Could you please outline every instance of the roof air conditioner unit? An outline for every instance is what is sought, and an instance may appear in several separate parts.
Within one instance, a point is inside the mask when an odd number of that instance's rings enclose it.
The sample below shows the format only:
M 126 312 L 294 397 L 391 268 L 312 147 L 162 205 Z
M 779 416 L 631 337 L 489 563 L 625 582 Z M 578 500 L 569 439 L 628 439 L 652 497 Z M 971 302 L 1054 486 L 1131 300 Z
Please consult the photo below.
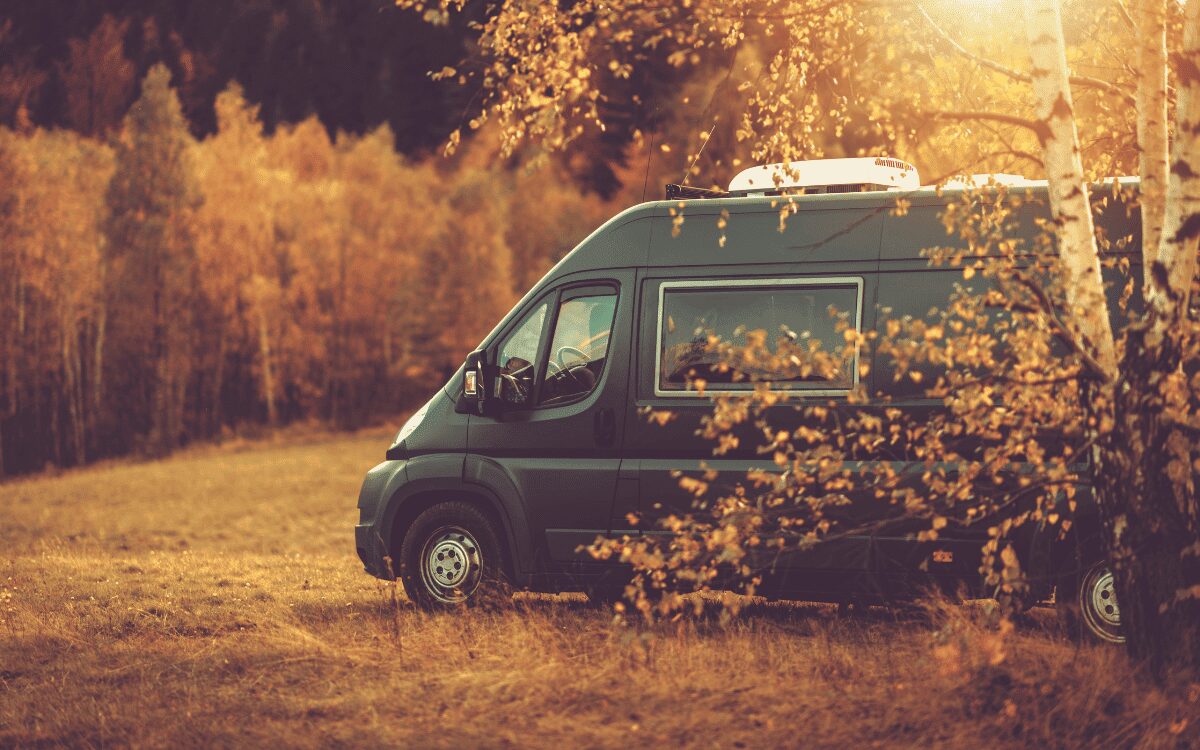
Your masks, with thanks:
M 904 161 L 891 158 L 862 157 L 796 161 L 789 164 L 773 164 L 748 168 L 734 177 L 729 186 L 729 193 L 736 195 L 764 195 L 795 191 L 810 194 L 916 189 L 920 187 L 920 178 L 915 167 Z

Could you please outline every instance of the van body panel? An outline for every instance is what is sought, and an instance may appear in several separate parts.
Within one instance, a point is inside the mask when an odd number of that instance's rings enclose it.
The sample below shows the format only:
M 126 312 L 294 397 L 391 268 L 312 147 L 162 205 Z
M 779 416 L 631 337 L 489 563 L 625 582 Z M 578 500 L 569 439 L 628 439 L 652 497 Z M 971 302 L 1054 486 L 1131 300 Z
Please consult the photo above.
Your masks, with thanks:
M 649 202 L 624 210 L 593 232 L 534 285 L 480 344 L 492 357 L 529 312 L 546 301 L 555 310 L 578 285 L 613 285 L 618 292 L 604 366 L 591 391 L 576 400 L 547 406 L 510 405 L 485 417 L 462 406 L 463 367 L 429 402 L 424 420 L 396 449 L 396 458 L 370 470 L 360 493 L 356 542 L 368 572 L 388 578 L 385 560 L 399 544 L 397 518 L 432 497 L 481 499 L 503 526 L 517 585 L 561 591 L 607 569 L 579 550 L 600 535 L 658 533 L 656 522 L 668 514 L 691 512 L 694 497 L 680 488 L 678 478 L 716 469 L 714 493 L 731 489 L 752 469 L 779 470 L 755 450 L 762 437 L 749 425 L 739 429 L 740 445 L 720 456 L 697 432 L 713 404 L 678 382 L 679 372 L 694 360 L 676 357 L 674 374 L 665 373 L 663 306 L 680 303 L 680 294 L 750 290 L 855 289 L 856 321 L 863 332 L 878 330 L 889 317 L 924 318 L 932 308 L 945 306 L 956 284 L 981 292 L 991 282 L 979 274 L 967 281 L 960 270 L 931 267 L 923 251 L 931 247 L 965 247 L 961 238 L 946 231 L 940 213 L 962 198 L 963 190 L 919 191 Z M 921 521 L 896 517 L 869 533 L 852 534 L 760 561 L 769 571 L 760 590 L 769 595 L 835 600 L 892 600 L 930 586 L 984 595 L 979 567 L 986 528 L 948 526 L 936 542 L 917 542 Z M 873 352 L 862 383 L 878 402 L 849 407 L 844 388 L 795 385 L 801 395 L 839 411 L 899 407 L 917 421 L 943 408 L 924 391 L 938 374 L 930 369 L 920 384 L 894 379 L 888 358 Z M 1102 207 L 1096 222 L 1103 252 L 1115 262 L 1104 268 L 1113 310 L 1127 280 L 1139 278 L 1140 213 L 1121 200 L 1097 190 L 1092 196 Z M 1027 527 L 1013 539 L 1023 558 L 1047 565 L 1066 564 L 1060 530 Z M 1048 214 L 1045 185 L 1010 191 L 1021 203 L 1012 220 L 1014 236 L 1031 238 Z M 1074 544 L 1091 545 L 1096 529 L 1087 492 L 1080 492 Z M 890 461 L 919 481 L 919 465 L 901 450 L 850 456 L 854 461 Z M 768 414 L 779 429 L 795 429 L 805 417 L 785 403 Z M 869 498 L 844 510 L 850 523 L 888 511 Z M 543 330 L 543 353 L 550 350 L 552 317 Z M 1132 285 L 1131 309 L 1140 305 L 1138 284 Z M 898 197 L 909 202 L 907 212 L 894 212 Z M 648 415 L 670 412 L 662 426 Z M 1126 314 L 1116 311 L 1113 325 L 1123 326 Z
M 527 577 L 533 574 L 536 568 L 534 553 L 535 541 L 530 530 L 530 513 L 520 490 L 510 474 L 500 462 L 477 454 L 467 454 L 464 461 L 463 485 L 469 490 L 487 493 L 495 500 L 497 507 L 502 508 L 509 526 L 510 551 L 515 572 L 520 577 Z
M 589 542 L 609 528 L 621 459 L 633 319 L 634 273 L 631 269 L 602 269 L 585 274 L 567 274 L 554 279 L 542 295 L 528 301 L 519 314 L 523 315 L 560 291 L 565 292 L 579 285 L 613 285 L 617 290 L 616 305 L 603 369 L 591 392 L 575 403 L 508 410 L 494 416 L 472 415 L 468 442 L 470 454 L 486 458 L 498 465 L 524 500 L 535 539 L 551 560 L 559 562 L 590 561 L 575 550 L 584 538 Z M 604 427 L 605 435 L 598 434 L 598 422 L 604 414 L 612 422 Z M 516 325 L 501 330 L 494 343 L 500 343 Z
M 405 460 L 385 460 L 371 469 L 367 474 L 360 489 L 358 502 L 359 519 L 355 529 L 355 540 L 357 552 L 367 572 L 377 577 L 390 579 L 394 576 L 387 570 L 386 558 L 390 556 L 390 541 L 384 517 L 390 517 L 389 502 L 407 482 Z
M 581 272 L 591 272 L 599 268 L 634 268 L 646 265 L 651 230 L 652 210 L 639 206 L 622 213 L 588 237 L 573 251 L 565 256 L 538 285 L 543 287 L 552 283 L 556 283 L 569 274 Z
M 425 413 L 418 428 L 406 437 L 400 450 L 408 458 L 427 453 L 458 454 L 459 468 L 458 475 L 461 475 L 461 454 L 466 450 L 467 442 L 469 415 L 455 412 L 456 399 L 450 397 L 444 389 L 439 389 L 424 407 Z
M 780 218 L 785 206 L 781 203 L 779 210 L 768 210 L 760 200 L 756 205 L 742 205 L 724 209 L 726 214 L 707 205 L 686 209 L 682 223 L 677 225 L 669 213 L 654 220 L 647 267 L 674 268 L 692 266 L 739 266 L 781 263 L 832 264 L 877 259 L 880 237 L 885 211 L 881 209 L 854 210 L 798 203 L 796 211 Z M 717 225 L 723 217 L 727 221 L 724 229 Z
M 625 452 L 638 463 L 640 525 L 649 534 L 662 517 L 692 512 L 693 496 L 679 487 L 679 474 L 702 478 L 705 468 L 719 473 L 709 493 L 732 490 L 751 469 L 779 471 L 771 461 L 756 453 L 761 437 L 749 424 L 736 429 L 740 447 L 715 457 L 713 443 L 697 434 L 703 419 L 713 411 L 710 399 L 693 394 L 665 394 L 658 388 L 661 328 L 669 323 L 660 314 L 664 289 L 755 289 L 768 284 L 778 287 L 853 283 L 860 288 L 857 314 L 862 331 L 875 326 L 876 277 L 884 212 L 877 207 L 859 211 L 808 206 L 787 217 L 781 233 L 779 211 L 762 212 L 760 200 L 757 211 L 730 212 L 725 247 L 720 246 L 714 211 L 698 218 L 689 212 L 678 237 L 671 237 L 671 218 L 661 218 L 655 223 L 650 264 L 639 276 L 639 312 L 635 395 L 629 410 Z M 769 562 L 777 572 L 836 563 L 838 572 L 807 578 L 790 575 L 774 578 L 771 585 L 791 588 L 800 585 L 807 594 L 832 596 L 846 580 L 845 572 L 869 569 L 869 538 L 855 537 L 802 552 L 791 552 Z M 771 410 L 769 418 L 780 428 L 799 427 L 801 416 L 786 404 Z M 846 400 L 845 392 L 808 396 L 844 409 Z M 646 413 L 668 412 L 673 416 L 663 424 L 649 420 Z M 826 204 L 844 204 L 847 200 L 831 195 Z
M 434 453 L 418 455 L 411 458 L 406 462 L 406 474 L 408 481 L 414 481 L 431 479 L 440 480 L 446 479 L 450 480 L 461 481 L 464 467 L 465 453 L 456 452 L 454 453 Z

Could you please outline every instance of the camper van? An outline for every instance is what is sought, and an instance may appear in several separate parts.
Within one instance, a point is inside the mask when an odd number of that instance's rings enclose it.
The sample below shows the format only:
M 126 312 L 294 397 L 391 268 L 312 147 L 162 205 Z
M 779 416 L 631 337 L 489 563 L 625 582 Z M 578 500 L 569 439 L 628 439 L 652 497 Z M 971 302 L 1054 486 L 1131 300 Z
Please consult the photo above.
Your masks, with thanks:
M 610 561 L 597 561 L 584 549 L 598 538 L 654 533 L 656 520 L 690 504 L 676 477 L 706 466 L 733 477 L 763 463 L 752 444 L 715 457 L 712 443 L 696 435 L 702 418 L 712 411 L 711 395 L 752 387 L 734 378 L 711 380 L 702 393 L 689 379 L 689 359 L 678 356 L 698 323 L 731 337 L 736 328 L 785 324 L 838 348 L 839 334 L 823 311 L 835 306 L 861 332 L 878 326 L 883 311 L 917 317 L 946 302 L 955 283 L 965 283 L 961 269 L 931 266 L 923 249 L 959 243 L 940 220 L 947 203 L 961 199 L 964 187 L 922 188 L 915 168 L 897 159 L 827 159 L 747 169 L 723 193 L 668 185 L 668 199 L 631 206 L 597 229 L 550 270 L 491 331 L 459 369 L 400 429 L 382 462 L 368 471 L 358 499 L 357 552 L 370 575 L 401 580 L 409 597 L 421 607 L 456 607 L 503 587 L 547 592 L 582 591 L 601 600 L 621 591 L 629 573 Z M 844 538 L 777 562 L 761 588 L 770 597 L 819 601 L 890 602 L 909 598 L 931 587 L 989 597 L 980 570 L 982 530 L 946 528 L 936 541 L 919 541 L 916 528 L 902 526 Z M 1120 614 L 1098 542 L 1098 525 L 1083 503 L 1067 541 L 1055 530 L 1029 529 L 1018 546 L 1039 600 L 1070 602 L 1087 632 L 1105 641 L 1121 641 Z M 920 414 L 937 406 L 911 378 L 894 383 L 889 360 L 864 351 L 867 392 L 885 393 L 893 406 Z M 842 404 L 860 376 L 856 365 L 843 376 L 770 384 L 794 396 Z M 1022 232 L 1037 232 L 1036 218 L 1047 215 L 1045 184 L 1004 175 L 991 179 L 1023 189 Z M 1097 219 L 1109 236 L 1138 237 L 1137 215 L 1117 205 Z M 664 425 L 645 419 L 648 410 L 670 411 L 676 418 Z M 781 228 L 780 193 L 795 209 Z M 1136 242 L 1114 249 L 1138 264 Z M 909 204 L 906 212 L 892 211 L 899 195 Z

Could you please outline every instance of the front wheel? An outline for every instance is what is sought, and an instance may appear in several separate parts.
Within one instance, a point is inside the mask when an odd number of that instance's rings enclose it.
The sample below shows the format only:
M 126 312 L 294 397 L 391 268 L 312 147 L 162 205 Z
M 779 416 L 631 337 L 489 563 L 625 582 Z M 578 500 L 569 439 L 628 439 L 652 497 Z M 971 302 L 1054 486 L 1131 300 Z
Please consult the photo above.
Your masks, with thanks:
M 485 514 L 473 505 L 458 501 L 437 503 L 419 514 L 405 533 L 400 551 L 402 583 L 409 598 L 418 606 L 425 609 L 447 608 L 478 603 L 488 599 L 503 600 L 508 598 L 509 588 L 504 573 L 503 554 L 496 530 Z
M 1118 644 L 1125 642 L 1119 607 L 1116 597 L 1113 574 L 1106 565 L 1100 563 L 1084 570 L 1082 574 L 1065 577 L 1056 588 L 1055 598 L 1060 617 L 1071 633 L 1076 633 L 1104 642 Z

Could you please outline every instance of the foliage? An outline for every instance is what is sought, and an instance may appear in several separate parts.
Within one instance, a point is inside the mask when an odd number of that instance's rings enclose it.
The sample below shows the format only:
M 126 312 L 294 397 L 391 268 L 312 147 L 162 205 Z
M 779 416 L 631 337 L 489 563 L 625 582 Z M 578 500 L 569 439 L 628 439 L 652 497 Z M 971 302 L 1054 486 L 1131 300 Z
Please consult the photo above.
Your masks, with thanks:
M 1020 70 L 1027 56 L 1022 38 L 990 33 L 1020 23 L 1020 10 L 1012 3 L 988 4 L 962 14 L 960 0 L 934 0 L 920 4 L 814 0 L 741 0 L 737 2 L 581 2 L 555 6 L 517 2 L 503 3 L 479 28 L 479 53 L 465 70 L 446 69 L 434 74 L 479 89 L 483 111 L 450 136 L 448 147 L 489 121 L 499 126 L 506 153 L 530 141 L 553 151 L 623 126 L 621 110 L 609 111 L 625 97 L 624 83 L 650 66 L 668 64 L 682 80 L 680 87 L 657 96 L 653 106 L 666 112 L 653 157 L 673 164 L 672 173 L 706 181 L 739 166 L 827 156 L 893 154 L 914 162 L 925 176 L 939 179 L 971 172 L 1033 172 L 1042 167 L 1037 138 L 1019 124 L 1032 111 Z M 1090 174 L 1097 177 L 1130 172 L 1136 164 L 1130 70 L 1114 62 L 1111 50 L 1133 46 L 1133 32 L 1118 3 L 1068 5 L 1072 64 L 1078 71 L 1080 122 Z M 457 0 L 400 0 L 400 7 L 447 13 L 464 6 Z M 1000 71 L 982 66 L 964 45 L 987 48 L 987 57 Z M 646 140 L 639 130 L 632 143 L 642 147 Z
M 196 304 L 193 294 L 197 283 L 192 224 L 199 197 L 192 166 L 193 146 L 178 101 L 169 86 L 170 72 L 161 65 L 151 70 L 143 84 L 141 96 L 131 109 L 116 148 L 116 168 L 106 196 L 105 247 L 103 273 L 107 278 L 108 332 L 112 343 L 107 361 L 108 371 L 97 374 L 115 390 L 127 394 L 125 428 L 145 432 L 151 452 L 175 448 L 183 433 L 184 393 L 190 376 L 192 315 Z
M 156 64 L 166 64 L 173 73 L 184 112 L 195 136 L 207 136 L 216 130 L 214 98 L 231 81 L 242 81 L 270 133 L 278 126 L 296 124 L 315 114 L 328 130 L 364 134 L 386 123 L 395 130 L 400 148 L 408 156 L 426 155 L 458 120 L 471 94 L 439 86 L 425 75 L 429 67 L 450 63 L 468 51 L 466 19 L 429 29 L 418 15 L 401 11 L 389 0 L 285 2 L 279 1 L 214 0 L 200 7 L 172 0 L 45 0 L 35 3 L 7 2 L 0 18 L 0 41 L 0 124 L 19 128 L 22 122 L 46 128 L 69 127 L 94 136 L 114 129 L 137 95 L 137 82 Z
M 314 416 L 347 428 L 393 415 L 441 384 L 530 281 L 542 275 L 609 208 L 583 196 L 553 163 L 542 170 L 509 169 L 482 138 L 450 166 L 410 161 L 397 154 L 386 126 L 360 138 L 343 134 L 333 141 L 316 118 L 266 134 L 257 108 L 233 85 L 217 98 L 218 132 L 197 143 L 188 133 L 164 68 L 149 75 L 140 99 L 113 145 L 59 131 L 0 132 L 0 280 L 0 469 L 13 473 L 140 450 L 152 453 L 255 423 L 281 424 Z M 560 224 L 539 221 L 536 211 L 554 205 Z
M 100 201 L 113 169 L 111 150 L 64 132 L 39 132 L 27 138 L 0 131 L 0 217 L 0 289 L 0 360 L 3 364 L 0 419 L 20 422 L 28 420 L 51 426 L 64 454 L 81 458 L 98 413 L 95 394 L 90 388 L 96 364 L 91 355 L 99 335 L 98 322 L 103 295 L 97 271 L 101 264 Z M 4 455 L 15 456 L 18 467 L 29 457 L 28 446 L 0 443 L 0 469 L 4 469 Z

